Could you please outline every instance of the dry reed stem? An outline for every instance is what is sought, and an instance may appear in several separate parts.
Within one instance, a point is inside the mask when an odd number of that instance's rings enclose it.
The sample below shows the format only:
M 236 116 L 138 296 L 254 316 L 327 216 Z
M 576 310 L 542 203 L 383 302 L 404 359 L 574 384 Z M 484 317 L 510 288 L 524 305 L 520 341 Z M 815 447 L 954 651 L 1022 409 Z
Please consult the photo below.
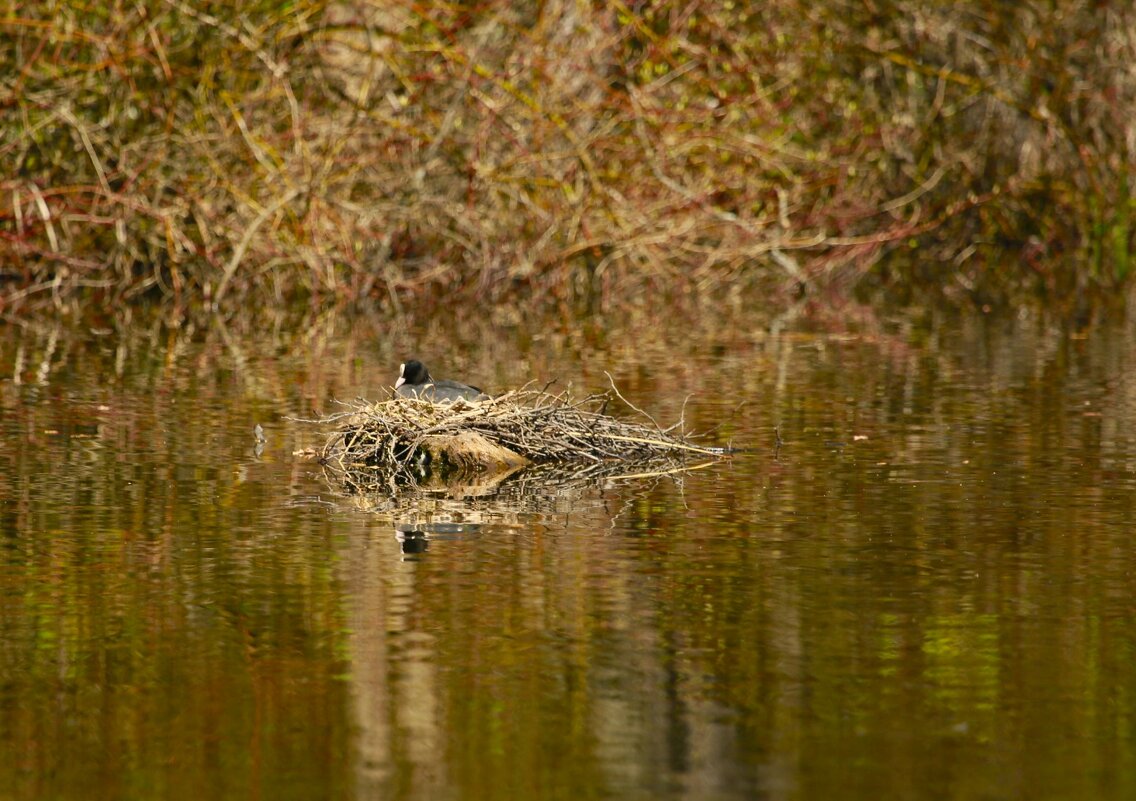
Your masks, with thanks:
M 9 312 L 88 293 L 105 303 L 157 295 L 194 310 L 242 312 L 256 304 L 333 296 L 345 303 L 401 309 L 465 295 L 487 302 L 537 296 L 556 308 L 580 300 L 608 310 L 649 295 L 673 304 L 716 293 L 769 292 L 771 305 L 792 303 L 803 291 L 825 304 L 840 298 L 889 251 L 905 257 L 886 274 L 943 286 L 959 298 L 984 297 L 1016 281 L 1039 284 L 1048 297 L 1080 297 L 1077 286 L 1118 286 L 1136 276 L 1129 150 L 1136 136 L 1133 5 L 1024 2 L 1005 14 L 963 14 L 908 0 L 883 19 L 868 4 L 783 2 L 758 6 L 694 0 L 680 4 L 399 4 L 326 2 L 211 4 L 206 12 L 183 0 L 143 0 L 133 3 L 17 4 L 21 13 L 0 17 L 0 55 L 15 78 L 0 86 L 0 308 Z M 1054 76 L 1046 93 L 1037 93 L 1037 75 Z

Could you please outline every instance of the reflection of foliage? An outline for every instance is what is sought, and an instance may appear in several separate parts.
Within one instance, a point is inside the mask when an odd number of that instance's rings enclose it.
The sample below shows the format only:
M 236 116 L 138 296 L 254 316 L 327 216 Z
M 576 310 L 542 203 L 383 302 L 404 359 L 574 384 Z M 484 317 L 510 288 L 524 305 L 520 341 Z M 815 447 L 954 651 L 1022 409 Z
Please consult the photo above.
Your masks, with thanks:
M 750 399 L 733 423 L 752 443 L 779 420 L 787 443 L 779 455 L 751 452 L 673 484 L 516 480 L 493 496 L 422 504 L 422 513 L 463 508 L 479 532 L 436 541 L 422 560 L 403 560 L 389 527 L 371 516 L 320 504 L 327 488 L 289 453 L 309 428 L 276 419 L 265 459 L 251 461 L 249 424 L 351 391 L 375 334 L 314 325 L 310 337 L 280 338 L 290 326 L 264 326 L 251 337 L 155 326 L 90 339 L 81 332 L 0 327 L 0 412 L 1 666 L 9 747 L 0 749 L 0 784 L 18 797 L 90 797 L 93 774 L 109 789 L 179 787 L 185 795 L 354 797 L 381 766 L 391 785 L 433 781 L 431 797 L 528 797 L 536 786 L 567 798 L 671 796 L 678 785 L 749 787 L 775 762 L 778 779 L 810 798 L 898 798 L 930 780 L 972 796 L 1013 797 L 1019 787 L 1059 786 L 1069 798 L 1132 797 L 1136 751 L 1127 723 L 1136 718 L 1136 630 L 1131 525 L 1136 509 L 1132 324 L 1073 338 L 1033 319 L 941 321 L 932 315 L 897 325 L 898 333 L 765 337 L 760 353 L 738 346 L 701 361 L 714 337 L 650 348 L 651 360 L 624 368 L 641 376 L 637 393 L 682 405 L 680 385 L 723 386 Z M 687 419 L 709 426 L 735 405 L 710 388 L 690 402 Z M 482 342 L 489 360 L 506 349 L 503 333 L 479 316 L 481 334 L 438 339 Z M 643 348 L 655 330 L 614 335 L 608 347 Z M 717 336 L 737 342 L 740 323 Z
M 647 286 L 667 286 L 675 297 L 735 284 L 847 287 L 896 245 L 921 245 L 923 261 L 954 260 L 962 269 L 902 272 L 952 289 L 1011 288 L 1028 279 L 1048 289 L 1122 282 L 1130 273 L 1133 78 L 1132 7 L 1059 2 L 926 4 L 902 0 L 867 5 L 805 2 L 596 5 L 557 1 L 538 5 L 292 3 L 214 4 L 206 11 L 168 0 L 107 6 L 75 2 L 30 6 L 0 22 L 0 56 L 19 70 L 0 90 L 0 151 L 13 169 L 1 177 L 0 234 L 8 245 L 7 276 L 28 291 L 96 286 L 131 295 L 152 290 L 187 301 L 255 292 L 265 297 L 331 292 L 357 300 L 428 289 L 500 297 L 519 291 L 548 290 L 551 301 L 582 293 L 608 302 Z M 1086 270 L 1053 263 L 1063 251 L 1088 257 Z M 984 271 L 1006 251 L 1021 255 L 1016 263 Z

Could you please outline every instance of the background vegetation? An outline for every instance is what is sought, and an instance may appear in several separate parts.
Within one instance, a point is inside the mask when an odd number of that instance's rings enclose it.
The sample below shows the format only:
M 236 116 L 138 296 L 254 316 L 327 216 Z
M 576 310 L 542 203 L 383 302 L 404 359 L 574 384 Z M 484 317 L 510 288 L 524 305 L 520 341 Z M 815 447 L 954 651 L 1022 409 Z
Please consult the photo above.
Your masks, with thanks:
M 554 301 L 694 296 L 754 289 L 780 296 L 845 297 L 857 287 L 924 288 L 969 302 L 1008 302 L 1033 292 L 1054 300 L 1112 291 L 1126 284 L 1132 271 L 1132 152 L 1136 142 L 1136 10 L 1127 2 L 973 0 L 948 4 L 918 0 L 726 2 L 335 3 L 310 0 L 233 4 L 144 0 L 128 3 L 8 2 L 0 10 L 0 202 L 0 311 L 10 313 L 91 292 L 109 301 L 161 295 L 179 308 L 316 299 L 391 304 L 461 295 L 487 301 L 536 296 Z

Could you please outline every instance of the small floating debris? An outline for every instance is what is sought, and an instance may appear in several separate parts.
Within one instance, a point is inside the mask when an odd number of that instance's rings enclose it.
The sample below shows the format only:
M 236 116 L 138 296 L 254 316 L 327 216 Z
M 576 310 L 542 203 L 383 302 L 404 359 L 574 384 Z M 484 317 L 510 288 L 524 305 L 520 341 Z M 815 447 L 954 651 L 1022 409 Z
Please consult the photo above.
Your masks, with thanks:
M 677 431 L 682 421 L 665 430 L 624 398 L 614 389 L 575 400 L 566 393 L 552 394 L 544 390 L 525 388 L 484 400 L 439 404 L 413 397 L 396 397 L 376 403 L 360 400 L 347 404 L 347 410 L 317 422 L 337 426 L 326 442 L 321 456 L 324 464 L 348 474 L 350 485 L 359 490 L 389 486 L 391 481 L 415 483 L 429 476 L 467 478 L 480 474 L 508 474 L 528 465 L 575 464 L 582 468 L 656 462 L 680 462 L 691 457 L 719 457 L 728 453 L 727 449 L 702 446 Z M 607 407 L 617 399 L 634 411 L 641 420 L 627 420 L 608 415 Z

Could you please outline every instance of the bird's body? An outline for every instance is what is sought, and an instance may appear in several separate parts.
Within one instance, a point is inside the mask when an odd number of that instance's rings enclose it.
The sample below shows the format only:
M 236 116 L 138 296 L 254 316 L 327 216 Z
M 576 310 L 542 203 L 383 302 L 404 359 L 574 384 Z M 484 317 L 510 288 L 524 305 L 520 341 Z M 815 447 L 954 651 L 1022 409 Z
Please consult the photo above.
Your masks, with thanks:
M 409 360 L 400 365 L 400 375 L 395 384 L 395 393 L 400 396 L 417 398 L 439 403 L 451 403 L 459 400 L 472 401 L 485 400 L 489 399 L 479 388 L 449 380 L 434 380 L 425 365 L 416 360 Z

